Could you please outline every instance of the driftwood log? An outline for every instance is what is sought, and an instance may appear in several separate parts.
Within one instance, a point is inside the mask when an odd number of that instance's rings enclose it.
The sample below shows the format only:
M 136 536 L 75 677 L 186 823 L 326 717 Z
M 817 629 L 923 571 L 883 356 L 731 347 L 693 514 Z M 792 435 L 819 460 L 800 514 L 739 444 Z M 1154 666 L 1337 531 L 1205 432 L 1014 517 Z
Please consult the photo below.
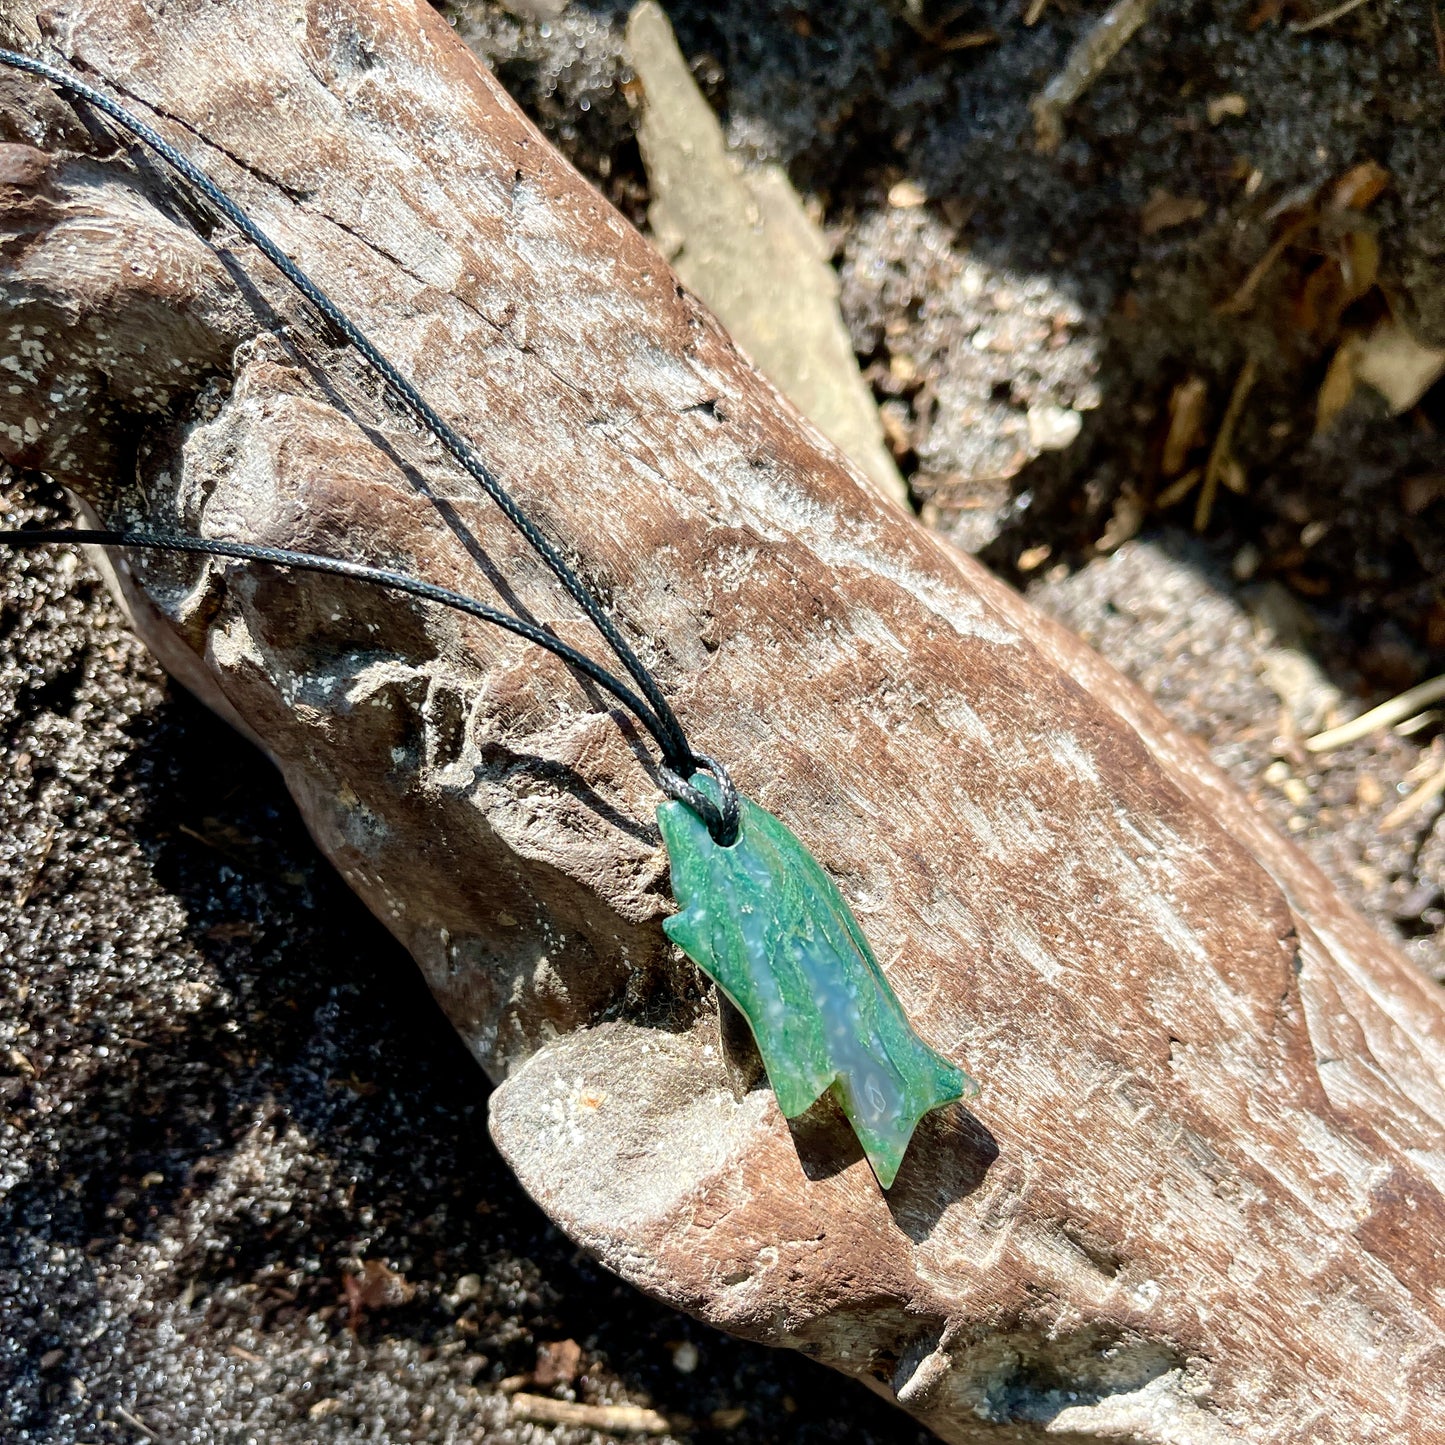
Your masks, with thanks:
M 479 624 L 338 581 L 137 556 L 119 573 L 139 627 L 174 674 L 238 723 L 277 761 L 323 850 L 406 946 L 493 1079 L 492 1131 L 522 1180 L 563 1228 L 629 1281 L 727 1330 L 804 1350 L 894 1397 L 947 1440 L 1360 1441 L 1440 1440 L 1445 1385 L 1445 1015 L 1436 992 L 1365 926 L 1134 688 L 983 571 L 886 506 L 756 373 L 657 256 L 546 144 L 422 0 L 173 0 L 0 1 L 4 43 L 63 60 L 125 96 L 248 207 L 469 434 L 603 594 L 669 689 L 695 738 L 809 842 L 848 895 L 921 1032 L 984 1081 L 973 1111 L 935 1115 L 886 1198 L 839 1120 L 820 1110 L 790 1130 L 764 1087 L 739 1087 L 710 995 L 660 931 L 669 900 L 650 763 L 634 732 L 552 658 Z M 390 406 L 373 380 L 224 227 L 201 240 L 166 178 L 42 86 L 3 78 L 3 455 L 61 479 L 99 516 L 374 559 L 509 601 L 581 645 L 593 640 L 517 538 Z

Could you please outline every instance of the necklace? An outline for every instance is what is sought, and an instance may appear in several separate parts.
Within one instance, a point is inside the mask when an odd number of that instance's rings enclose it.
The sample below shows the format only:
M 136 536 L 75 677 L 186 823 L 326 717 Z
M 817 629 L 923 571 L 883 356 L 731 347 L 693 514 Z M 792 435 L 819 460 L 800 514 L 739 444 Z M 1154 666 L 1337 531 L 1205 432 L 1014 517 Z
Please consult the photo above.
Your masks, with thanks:
M 232 198 L 157 132 L 105 94 L 62 70 L 15 52 L 0 49 L 0 63 L 41 78 L 110 119 L 166 162 L 198 196 L 248 240 L 375 371 L 398 400 L 488 495 L 589 618 L 625 672 L 625 679 L 531 622 L 451 590 L 362 562 L 240 542 L 119 530 L 42 529 L 0 532 L 0 543 L 21 548 L 67 542 L 190 553 L 345 577 L 442 605 L 508 630 L 553 653 L 604 689 L 636 718 L 659 748 L 658 781 L 666 797 L 656 811 L 680 911 L 662 921 L 665 932 L 747 1019 L 782 1114 L 797 1118 L 828 1092 L 846 1115 L 882 1188 L 893 1184 L 916 1126 L 925 1113 L 975 1092 L 975 1082 L 916 1035 L 842 894 L 804 845 L 778 818 L 739 794 L 722 762 L 692 747 L 664 692 L 598 600 L 474 450 L 326 293 L 273 242 Z

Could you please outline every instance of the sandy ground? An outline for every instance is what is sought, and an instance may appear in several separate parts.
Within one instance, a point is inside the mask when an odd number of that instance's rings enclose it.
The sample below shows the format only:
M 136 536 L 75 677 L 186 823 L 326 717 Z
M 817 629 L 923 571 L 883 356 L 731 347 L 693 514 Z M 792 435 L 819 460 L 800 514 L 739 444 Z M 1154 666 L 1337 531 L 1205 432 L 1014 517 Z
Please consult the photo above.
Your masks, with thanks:
M 1378 737 L 1319 760 L 1299 746 L 1319 712 L 1353 708 L 1441 669 L 1439 500 L 1420 479 L 1438 468 L 1436 393 L 1400 418 L 1364 394 L 1329 435 L 1311 439 L 1315 395 L 1334 340 L 1282 333 L 1277 310 L 1225 322 L 1214 307 L 1269 244 L 1276 207 L 1375 153 L 1395 179 L 1375 211 L 1395 303 L 1428 333 L 1445 311 L 1425 263 L 1445 242 L 1441 173 L 1422 161 L 1433 53 L 1394 11 L 1301 37 L 1275 17 L 1251 31 L 1248 10 L 1164 4 L 1078 112 L 1058 158 L 1032 151 L 1026 103 L 1093 12 L 1046 12 L 1036 27 L 986 4 L 925 39 L 932 9 L 862 3 L 744 4 L 670 6 L 684 46 L 740 148 L 785 160 L 835 240 L 847 318 L 920 506 L 1139 680 L 1424 970 L 1445 978 L 1438 803 L 1387 829 L 1383 820 L 1443 758 L 1431 725 L 1411 738 Z M 576 1378 L 539 1389 L 565 1398 L 653 1405 L 696 1439 L 897 1442 L 921 1438 L 904 1417 L 796 1356 L 739 1345 L 647 1302 L 582 1259 L 521 1194 L 485 1138 L 486 1084 L 454 1039 L 409 962 L 317 858 L 270 768 L 157 672 L 82 559 L 6 558 L 0 576 L 0 1355 L 0 1437 L 18 1442 L 506 1441 L 550 1434 L 511 1420 L 506 1390 L 553 1341 L 580 1345 Z M 468 33 L 559 142 L 637 220 L 647 199 L 627 111 L 618 8 L 579 5 L 542 20 L 474 5 Z M 1238 441 L 1250 487 L 1224 496 L 1202 539 L 1189 530 L 1192 501 L 1159 512 L 1117 550 L 1098 550 L 1126 484 L 1157 469 L 1162 415 L 1181 376 L 1206 378 L 1215 423 L 1247 343 L 1272 361 Z M 1143 236 L 1137 216 L 1157 189 L 1208 203 L 1200 220 Z M 1245 94 L 1246 114 L 1210 125 L 1208 99 Z M 1241 154 L 1266 177 L 1249 197 L 1234 168 Z M 1280 307 L 1308 258 L 1281 262 Z M 1000 40 L 949 50 L 950 37 L 988 30 Z M 21 515 L 55 502 L 32 484 Z

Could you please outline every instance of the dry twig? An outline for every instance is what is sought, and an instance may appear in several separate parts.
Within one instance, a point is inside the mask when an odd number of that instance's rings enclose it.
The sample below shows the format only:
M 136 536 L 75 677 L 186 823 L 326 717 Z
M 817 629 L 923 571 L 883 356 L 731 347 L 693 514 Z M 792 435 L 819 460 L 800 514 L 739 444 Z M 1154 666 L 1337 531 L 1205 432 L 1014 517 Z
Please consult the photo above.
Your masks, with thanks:
M 512 1418 L 536 1423 L 565 1425 L 602 1431 L 654 1434 L 668 1434 L 673 1427 L 667 1417 L 652 1409 L 629 1405 L 592 1405 L 559 1400 L 520 1392 L 511 1398 Z
M 1231 445 L 1234 432 L 1245 403 L 1257 377 L 1258 366 L 1254 356 L 1246 359 L 1237 378 L 1205 468 L 1202 487 L 1194 515 L 1194 530 L 1201 533 L 1207 527 L 1220 484 L 1233 460 Z
M 1203 475 L 1203 468 L 1195 467 L 1190 469 L 1158 493 L 1154 500 L 1155 511 L 1163 511 L 1183 500 L 1199 482 Z
M 1147 18 L 1155 0 L 1115 0 L 1114 4 L 1082 35 L 1069 54 L 1062 69 L 1030 103 L 1035 125 L 1037 149 L 1046 153 L 1055 151 L 1063 139 L 1063 115 L 1092 85 Z
M 1389 831 L 1406 821 L 1430 802 L 1445 792 L 1445 766 L 1433 773 L 1382 819 L 1379 826 L 1381 831 Z
M 123 1407 L 116 1405 L 115 1410 L 117 1415 L 149 1441 L 160 1441 L 161 1437 L 149 1428 L 144 1422 L 131 1412 Z
M 1350 721 L 1309 738 L 1305 743 L 1306 750 L 1315 753 L 1327 752 L 1368 736 L 1371 732 L 1393 726 L 1410 718 L 1435 703 L 1445 699 L 1445 674 L 1419 684 Z
M 1252 305 L 1261 283 L 1290 246 L 1315 224 L 1315 215 L 1307 214 L 1297 219 L 1282 231 L 1247 275 L 1233 296 L 1219 306 L 1219 313 L 1226 315 L 1238 315 L 1247 312 Z
M 1442 719 L 1443 714 L 1437 709 L 1429 709 L 1396 725 L 1395 730 L 1397 736 L 1404 737 L 1409 737 Z
M 1304 21 L 1292 22 L 1289 27 L 1295 34 L 1303 34 L 1328 25 L 1341 18 L 1364 4 L 1367 0 L 1343 0 L 1343 3 L 1320 15 Z

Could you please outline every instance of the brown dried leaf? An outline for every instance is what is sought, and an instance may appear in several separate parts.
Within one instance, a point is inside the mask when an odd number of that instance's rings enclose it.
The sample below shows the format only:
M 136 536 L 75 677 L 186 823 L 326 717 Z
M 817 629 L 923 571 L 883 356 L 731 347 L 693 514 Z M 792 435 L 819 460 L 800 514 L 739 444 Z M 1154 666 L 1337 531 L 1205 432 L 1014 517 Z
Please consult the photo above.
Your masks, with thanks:
M 1139 223 L 1141 232 L 1145 237 L 1201 219 L 1207 212 L 1207 203 L 1200 198 L 1175 196 L 1161 189 L 1155 191 L 1140 212 Z
M 1445 471 L 1414 475 L 1404 478 L 1400 485 L 1401 506 L 1408 517 L 1418 517 L 1436 501 L 1445 496 Z
M 1190 451 L 1202 443 L 1204 436 L 1204 420 L 1208 397 L 1208 383 L 1199 375 L 1191 375 L 1175 387 L 1169 402 L 1169 428 L 1162 451 L 1161 468 L 1164 476 L 1173 478 L 1183 471 Z
M 1293 569 L 1285 573 L 1285 579 L 1290 587 L 1304 596 L 1316 598 L 1327 596 L 1330 591 L 1330 580 L 1297 569 Z
M 1328 209 L 1362 211 L 1372 204 L 1389 184 L 1389 173 L 1374 161 L 1365 161 L 1352 167 L 1337 180 L 1332 188 L 1328 204 Z
M 1373 232 L 1365 229 L 1350 229 L 1339 238 L 1336 249 L 1346 304 L 1358 300 L 1374 287 L 1379 276 L 1380 250 L 1378 239 Z
M 1445 602 L 1437 600 L 1426 615 L 1423 633 L 1423 639 L 1427 647 L 1434 651 L 1445 649 Z
M 1115 499 L 1111 516 L 1103 534 L 1095 543 L 1095 549 L 1100 553 L 1112 552 L 1139 532 L 1144 518 L 1144 508 L 1142 498 L 1127 485 Z
M 1314 433 L 1317 437 L 1328 431 L 1353 398 L 1357 383 L 1355 364 L 1359 348 L 1359 337 L 1351 335 L 1345 338 L 1336 350 L 1327 369 L 1317 395 Z
M 356 1287 L 356 1298 L 365 1308 L 374 1309 L 404 1305 L 414 1297 L 417 1287 L 410 1283 L 403 1274 L 393 1270 L 382 1260 L 365 1260 Z
M 1345 288 L 1340 266 L 1334 258 L 1327 257 L 1305 277 L 1293 301 L 1293 322 L 1298 329 L 1323 341 L 1332 338 L 1337 331 L 1345 303 L 1344 296 Z
M 546 1387 L 571 1383 L 581 1370 L 582 1349 L 574 1339 L 561 1340 L 538 1345 L 536 1365 L 532 1377 L 535 1384 Z
M 1248 33 L 1254 33 L 1265 25 L 1279 18 L 1284 9 L 1285 0 L 1261 0 L 1261 2 L 1245 21 Z

